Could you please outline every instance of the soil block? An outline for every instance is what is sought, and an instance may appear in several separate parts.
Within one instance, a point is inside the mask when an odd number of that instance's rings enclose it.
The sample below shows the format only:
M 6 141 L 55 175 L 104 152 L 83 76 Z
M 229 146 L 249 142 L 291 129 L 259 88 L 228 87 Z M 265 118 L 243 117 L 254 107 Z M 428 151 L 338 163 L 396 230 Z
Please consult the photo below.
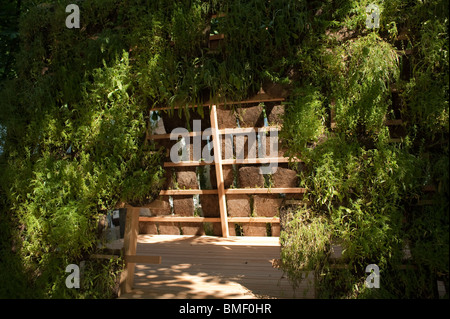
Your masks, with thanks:
M 152 222 L 140 222 L 139 225 L 139 234 L 150 234 L 155 235 L 153 234 L 158 234 L 158 231 L 156 223 Z
M 176 178 L 179 190 L 180 189 L 197 189 L 199 188 L 196 171 L 196 168 L 188 167 L 179 167 L 175 169 Z
M 272 232 L 271 236 L 274 237 L 279 237 L 280 235 L 280 224 L 272 223 L 271 228 Z
M 217 107 L 216 110 L 218 122 L 218 129 L 232 128 L 236 128 L 237 126 L 236 118 L 234 112 L 231 108 L 225 107 Z
M 178 224 L 173 222 L 163 222 L 158 224 L 159 234 L 164 235 L 180 235 L 180 230 Z
M 268 121 L 269 125 L 282 125 L 283 123 L 283 119 L 285 110 L 285 106 L 280 104 L 273 106 L 273 107 L 269 115 L 268 116 Z
M 278 215 L 278 212 L 283 200 L 281 199 L 283 198 L 277 198 L 277 195 L 254 195 L 254 211 L 256 216 L 261 217 L 273 217 Z
M 263 106 L 257 105 L 256 106 L 242 107 L 238 107 L 236 111 L 238 120 L 239 120 L 240 127 L 260 127 L 264 126 Z
M 229 216 L 234 217 L 249 217 L 251 214 L 250 200 L 250 196 L 245 194 L 241 194 L 239 195 L 226 195 L 227 207 L 227 211 Z
M 181 230 L 183 235 L 204 235 L 205 233 L 202 223 L 196 223 L 182 222 L 181 224 L 180 222 Z
M 202 208 L 203 216 L 206 217 L 219 217 L 220 215 L 220 211 L 219 204 L 218 195 L 200 195 L 200 201 Z
M 263 152 L 261 153 L 265 154 L 265 157 L 271 157 L 275 156 L 284 157 L 287 150 L 286 146 L 282 144 L 278 135 L 278 139 L 276 139 L 273 135 L 271 139 L 269 134 L 266 137 L 266 149 L 261 151 Z M 277 143 L 277 149 L 279 151 L 272 156 L 270 146 L 274 144 L 275 143 Z
M 173 204 L 174 214 L 177 216 L 190 216 L 188 217 L 194 216 L 194 207 L 193 196 L 191 195 L 178 195 L 173 197 Z
M 224 188 L 228 188 L 232 185 L 233 185 L 234 178 L 233 167 L 230 165 L 223 165 L 222 167 L 224 183 Z M 217 179 L 216 175 L 215 166 L 211 164 L 210 169 L 210 173 L 211 185 L 213 189 L 217 189 Z
M 286 168 L 281 167 L 277 167 L 276 173 L 272 174 L 272 180 L 273 184 L 272 187 L 276 188 L 293 187 L 297 187 L 298 185 L 298 180 L 296 171 Z
M 243 225 L 243 230 L 244 236 L 267 236 L 267 232 L 266 223 L 247 223 Z
M 169 196 L 161 196 L 157 199 L 161 201 L 162 201 L 162 207 L 160 208 L 150 208 L 150 212 L 152 216 L 170 215 L 172 213 L 171 208 L 171 206 L 169 200 Z
M 239 170 L 239 187 L 242 188 L 251 188 L 258 187 L 263 188 L 264 186 L 264 176 L 265 175 L 261 174 L 259 166 L 244 166 L 246 167 L 241 167 Z

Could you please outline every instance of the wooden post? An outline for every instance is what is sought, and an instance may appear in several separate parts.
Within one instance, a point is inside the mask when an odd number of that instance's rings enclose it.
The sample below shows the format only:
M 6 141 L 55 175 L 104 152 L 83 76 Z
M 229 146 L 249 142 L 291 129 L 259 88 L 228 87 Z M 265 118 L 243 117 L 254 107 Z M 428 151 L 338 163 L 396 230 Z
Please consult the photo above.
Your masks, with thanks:
M 212 105 L 210 108 L 210 117 L 212 133 L 213 138 L 214 158 L 217 183 L 219 202 L 220 215 L 222 232 L 222 236 L 226 238 L 229 237 L 227 216 L 226 201 L 224 185 L 223 173 L 222 166 L 221 145 L 220 136 L 218 129 L 218 122 L 216 109 L 216 105 Z
M 125 229 L 124 236 L 124 241 L 123 250 L 124 256 L 136 255 L 137 245 L 137 240 L 139 229 L 139 215 L 140 209 L 138 208 L 129 207 L 127 209 Z M 125 261 L 125 268 L 123 272 L 121 277 L 120 288 L 120 294 L 131 292 L 133 285 L 134 277 L 135 263 Z

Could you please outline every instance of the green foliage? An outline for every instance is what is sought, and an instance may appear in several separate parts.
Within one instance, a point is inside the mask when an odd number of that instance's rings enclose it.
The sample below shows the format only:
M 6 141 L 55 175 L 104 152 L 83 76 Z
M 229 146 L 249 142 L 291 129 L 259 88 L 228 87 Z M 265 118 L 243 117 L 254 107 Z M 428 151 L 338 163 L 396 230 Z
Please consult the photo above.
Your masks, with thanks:
M 329 297 L 396 297 L 401 296 L 434 297 L 430 285 L 436 272 L 448 279 L 448 1 L 439 0 L 414 2 L 396 0 L 374 1 L 187 1 L 97 0 L 78 3 L 82 14 L 80 29 L 65 29 L 65 1 L 15 1 L 4 10 L 12 16 L 0 24 L 0 46 L 5 49 L 0 57 L 1 89 L 0 111 L 1 145 L 0 163 L 1 255 L 1 296 L 98 298 L 111 296 L 120 262 L 90 262 L 85 265 L 85 287 L 78 292 L 65 289 L 65 266 L 87 259 L 97 246 L 96 228 L 99 211 L 111 209 L 120 201 L 138 205 L 156 197 L 163 182 L 162 154 L 144 142 L 150 107 L 204 102 L 213 99 L 239 100 L 251 96 L 267 83 L 279 83 L 289 91 L 286 116 L 280 137 L 289 149 L 289 155 L 301 158 L 305 164 L 299 173 L 310 207 L 298 211 L 286 231 L 282 232 L 284 269 L 295 284 L 302 278 L 302 272 L 315 269 L 322 295 Z M 386 285 L 377 292 L 364 288 L 364 266 L 376 262 L 382 270 Z M 389 131 L 383 122 L 394 115 L 401 116 L 408 129 L 401 145 L 389 144 Z M 330 268 L 328 256 L 331 245 L 336 240 L 344 247 L 343 259 L 351 268 L 343 271 Z M 411 204 L 424 195 L 420 187 L 431 183 L 437 185 L 432 212 Z M 405 241 L 410 243 L 416 272 L 395 273 L 395 266 L 401 263 L 402 248 Z M 381 7 L 380 29 L 370 30 L 365 27 L 366 5 L 374 2 Z M 225 34 L 216 50 L 207 45 L 209 34 Z M 391 105 L 391 84 L 399 89 L 402 105 Z M 397 49 L 408 49 L 412 54 L 399 56 Z M 406 40 L 395 40 L 403 32 L 407 32 Z M 226 14 L 210 21 L 211 14 Z M 330 129 L 332 119 L 337 127 Z
M 346 64 L 346 71 L 342 76 L 344 77 L 336 87 L 336 119 L 339 128 L 349 134 L 361 126 L 360 130 L 364 130 L 365 134 L 372 135 L 379 132 L 384 124 L 383 120 L 389 106 L 388 102 L 389 92 L 389 83 L 395 81 L 398 76 L 398 60 L 397 55 L 393 48 L 388 44 L 380 39 L 374 32 L 365 37 L 361 37 L 349 43 L 344 54 L 348 55 L 348 60 Z
M 4 144 L 2 179 L 5 198 L 4 211 L 10 226 L 15 225 L 11 231 L 16 251 L 10 258 L 22 265 L 15 270 L 25 278 L 19 282 L 29 282 L 21 290 L 22 296 L 60 298 L 64 297 L 93 298 L 110 297 L 113 285 L 103 286 L 121 268 L 93 266 L 85 269 L 87 288 L 79 292 L 68 290 L 65 285 L 65 267 L 69 264 L 78 264 L 97 248 L 97 218 L 99 211 L 113 208 L 119 200 L 137 204 L 157 196 L 163 172 L 159 153 L 150 151 L 143 143 L 147 118 L 145 105 L 139 104 L 134 96 L 135 77 L 131 72 L 128 53 L 122 50 L 123 45 L 119 43 L 120 35 L 112 32 L 108 16 L 117 4 L 97 2 L 97 6 L 86 8 L 85 13 L 105 10 L 106 17 L 93 15 L 90 21 L 85 14 L 88 27 L 102 32 L 98 35 L 63 31 L 65 15 L 63 6 L 54 5 L 52 11 L 46 6 L 38 6 L 29 11 L 21 20 L 21 38 L 23 47 L 17 58 L 18 78 L 6 83 L 1 104 L 0 120 L 7 128 Z M 15 273 L 6 283 L 1 295 L 6 297 L 15 285 Z M 47 30 L 56 30 L 47 36 Z M 35 56 L 45 56 L 41 60 Z
M 288 112 L 285 117 L 283 129 L 280 135 L 282 142 L 287 146 L 288 150 L 291 154 L 303 153 L 308 151 L 307 146 L 312 142 L 316 142 L 325 131 L 325 117 L 323 105 L 323 97 L 318 89 L 311 86 L 307 87 L 303 87 L 293 92 L 293 96 L 295 96 L 292 103 L 288 108 Z M 294 135 L 299 137 L 295 139 L 289 138 Z
M 298 55 L 310 75 L 301 80 L 302 86 L 293 92 L 291 104 L 286 113 L 283 129 L 280 135 L 289 148 L 289 155 L 300 157 L 306 164 L 300 172 L 302 186 L 307 188 L 306 199 L 309 204 L 308 215 L 319 218 L 328 226 L 326 234 L 321 228 L 307 227 L 311 224 L 300 217 L 304 209 L 299 209 L 296 218 L 281 235 L 282 243 L 283 268 L 296 286 L 303 279 L 302 272 L 316 270 L 319 295 L 325 298 L 435 298 L 435 282 L 437 273 L 448 283 L 448 186 L 448 144 L 448 15 L 440 11 L 444 5 L 442 1 L 429 1 L 422 4 L 408 5 L 401 1 L 384 1 L 382 8 L 381 29 L 374 31 L 364 30 L 359 5 L 350 3 L 334 13 L 327 41 L 304 40 L 316 46 L 302 48 Z M 408 128 L 403 145 L 397 146 L 389 142 L 389 131 L 383 122 L 395 113 L 405 121 Z M 382 289 L 367 289 L 364 285 L 366 265 L 376 263 L 381 268 Z M 342 260 L 350 269 L 335 269 L 326 255 L 333 243 L 344 247 Z M 411 49 L 412 56 L 398 56 L 393 45 L 399 30 L 407 30 L 409 37 L 405 46 L 397 49 Z M 418 197 L 427 198 L 421 186 L 435 184 L 438 188 L 432 197 L 434 205 L 429 208 L 415 205 Z M 411 246 L 412 262 L 417 271 L 398 270 L 403 263 L 403 250 L 407 242 Z M 394 83 L 401 92 L 402 105 L 391 105 L 390 85 Z M 315 243 L 318 237 L 322 239 L 318 249 L 310 249 L 307 243 Z M 329 129 L 331 119 L 335 121 L 336 129 Z
M 294 287 L 306 277 L 311 270 L 319 270 L 325 262 L 327 257 L 327 246 L 329 245 L 331 233 L 331 228 L 327 221 L 327 219 L 319 215 L 313 216 L 312 212 L 304 208 L 298 210 L 292 217 L 292 219 L 288 222 L 286 230 L 281 233 L 280 242 L 283 248 L 281 252 L 281 259 L 283 262 L 283 267 L 294 284 Z

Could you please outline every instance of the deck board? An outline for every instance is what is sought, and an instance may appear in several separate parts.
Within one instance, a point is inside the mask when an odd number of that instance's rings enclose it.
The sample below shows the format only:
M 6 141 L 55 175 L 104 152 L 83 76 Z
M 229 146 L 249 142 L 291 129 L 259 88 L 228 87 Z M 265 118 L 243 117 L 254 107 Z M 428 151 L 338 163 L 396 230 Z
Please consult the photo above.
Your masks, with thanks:
M 280 258 L 280 249 L 278 237 L 231 237 L 226 238 L 210 236 L 142 235 L 138 236 L 137 255 L 145 255 L 162 256 L 162 263 L 157 265 L 136 264 L 133 291 L 123 295 L 119 298 L 152 299 L 163 299 L 174 298 L 197 299 L 217 298 L 221 299 L 238 298 L 314 298 L 314 288 L 307 289 L 308 284 L 312 282 L 312 278 L 294 291 L 282 271 L 272 266 L 272 260 Z M 111 248 L 121 248 L 123 239 L 110 244 Z

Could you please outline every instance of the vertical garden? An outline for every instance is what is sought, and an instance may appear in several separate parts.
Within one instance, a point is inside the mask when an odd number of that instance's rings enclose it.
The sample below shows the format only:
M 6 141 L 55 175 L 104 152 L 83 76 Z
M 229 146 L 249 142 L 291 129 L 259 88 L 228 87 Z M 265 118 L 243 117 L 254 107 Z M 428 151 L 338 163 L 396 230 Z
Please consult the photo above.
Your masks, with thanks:
M 80 9 L 80 28 L 69 29 L 65 26 L 67 1 L 22 1 L 1 1 L 0 47 L 0 298 L 113 298 L 121 263 L 116 261 L 87 262 L 84 272 L 84 283 L 81 289 L 67 289 L 65 266 L 87 260 L 96 251 L 99 241 L 98 222 L 104 212 L 123 202 L 139 205 L 155 199 L 164 182 L 163 153 L 145 141 L 150 108 L 190 104 L 217 99 L 241 100 L 273 85 L 280 87 L 286 96 L 286 112 L 280 138 L 290 156 L 300 158 L 305 163 L 297 171 L 302 187 L 308 188 L 302 204 L 290 211 L 289 219 L 280 235 L 282 268 L 295 286 L 305 273 L 314 270 L 319 298 L 438 298 L 436 281 L 443 281 L 448 291 L 449 261 L 448 165 L 449 119 L 449 64 L 448 1 L 374 1 L 233 0 L 227 1 L 183 1 L 97 0 L 76 2 Z M 376 263 L 380 270 L 381 286 L 378 290 L 365 288 L 365 266 Z M 368 28 L 366 9 L 371 3 L 379 7 L 379 28 Z M 219 47 L 212 48 L 207 41 L 212 34 L 224 34 Z M 342 257 L 336 262 L 331 252 L 338 246 L 342 248 Z M 202 107 L 196 111 L 203 117 Z

